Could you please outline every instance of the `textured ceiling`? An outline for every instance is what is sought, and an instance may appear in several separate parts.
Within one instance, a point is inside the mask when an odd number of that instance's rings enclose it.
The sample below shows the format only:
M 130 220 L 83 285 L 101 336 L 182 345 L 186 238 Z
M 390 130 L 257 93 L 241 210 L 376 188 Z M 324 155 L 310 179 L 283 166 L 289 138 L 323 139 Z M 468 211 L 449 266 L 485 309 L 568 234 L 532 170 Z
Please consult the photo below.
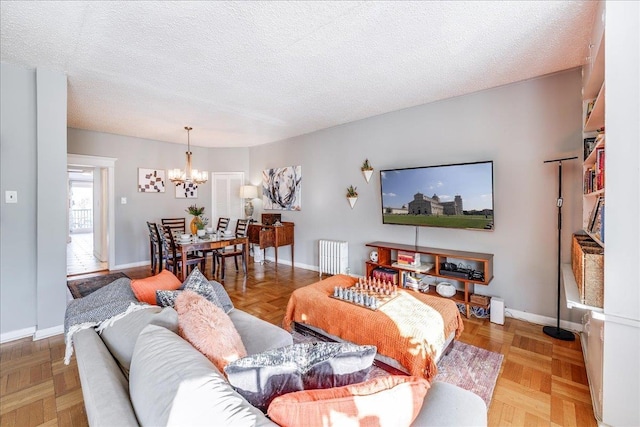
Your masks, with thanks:
M 68 123 L 70 127 L 186 144 L 185 125 L 192 125 L 191 144 L 213 147 L 244 147 L 266 143 L 397 110 L 580 66 L 584 62 L 596 9 L 595 1 L 536 1 L 346 2 L 328 1 L 292 2 L 105 2 L 1 1 L 1 61 L 63 71 L 68 75 Z

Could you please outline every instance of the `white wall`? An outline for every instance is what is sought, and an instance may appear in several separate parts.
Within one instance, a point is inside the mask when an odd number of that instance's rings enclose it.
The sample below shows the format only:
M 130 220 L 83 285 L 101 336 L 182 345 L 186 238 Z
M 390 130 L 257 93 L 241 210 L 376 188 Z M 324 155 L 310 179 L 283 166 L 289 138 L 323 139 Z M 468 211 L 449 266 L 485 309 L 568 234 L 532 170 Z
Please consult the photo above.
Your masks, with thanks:
M 197 199 L 176 199 L 173 184 L 167 180 L 165 193 L 139 193 L 137 189 L 138 168 L 168 169 L 185 167 L 186 138 L 184 144 L 175 144 L 119 135 L 69 128 L 67 153 L 117 158 L 115 169 L 115 268 L 144 264 L 149 261 L 149 247 L 146 221 L 159 221 L 164 217 L 183 217 L 190 221 L 192 217 L 184 211 L 191 203 L 206 207 L 205 216 L 211 216 L 211 182 L 199 186 Z M 215 171 L 235 171 L 248 172 L 248 149 L 208 149 L 200 147 L 192 147 L 194 167 L 200 170 Z M 127 204 L 121 204 L 121 197 L 127 197 Z
M 478 292 L 502 296 L 508 308 L 556 318 L 557 254 L 557 165 L 543 164 L 544 160 L 580 154 L 581 140 L 581 77 L 578 69 L 370 118 L 275 143 L 251 148 L 249 181 L 258 181 L 263 169 L 295 165 L 302 165 L 302 211 L 296 212 L 282 211 L 283 219 L 295 222 L 296 264 L 318 266 L 317 240 L 325 238 L 349 241 L 349 263 L 352 274 L 362 274 L 369 250 L 364 244 L 377 240 L 414 244 L 415 227 L 382 225 L 381 215 L 379 169 L 383 169 L 490 160 L 494 160 L 495 231 L 491 232 L 430 228 L 419 228 L 419 245 L 494 254 L 494 279 L 488 288 L 476 287 Z M 581 227 L 581 165 L 577 161 L 564 163 L 563 262 L 569 262 L 570 235 Z M 352 211 L 344 195 L 348 185 L 358 186 L 359 200 Z M 376 170 L 368 185 L 359 168 L 366 157 Z M 563 309 L 563 319 L 579 322 L 579 314 Z M 279 252 L 279 257 L 291 260 L 288 246 Z
M 1 193 L 0 208 L 0 330 L 3 333 L 36 326 L 36 271 L 34 264 L 36 252 L 36 165 L 36 70 L 29 70 L 2 62 L 0 70 L 0 131 L 1 135 L 0 156 L 0 189 Z M 6 190 L 14 190 L 18 192 L 18 204 L 4 204 L 4 195 Z M 21 303 L 31 301 L 34 303 Z
M 66 305 L 66 252 L 61 249 L 66 246 L 68 232 L 61 226 L 67 223 L 67 157 L 65 151 L 67 140 L 67 110 L 62 107 L 67 105 L 67 76 L 60 72 L 38 69 L 36 73 L 37 91 L 37 215 L 36 229 L 37 243 L 36 255 L 37 279 L 37 334 L 49 334 L 45 330 L 58 328 L 63 322 Z M 62 332 L 61 328 L 56 333 Z
M 0 330 L 3 340 L 33 333 L 40 337 L 61 332 L 65 307 L 66 275 L 64 248 L 66 244 L 66 95 L 67 91 L 66 76 L 59 72 L 28 69 L 2 62 L 0 66 L 0 111 L 1 154 L 0 159 L 0 191 L 4 197 L 5 190 L 18 190 L 18 204 L 6 204 L 3 197 L 0 207 Z

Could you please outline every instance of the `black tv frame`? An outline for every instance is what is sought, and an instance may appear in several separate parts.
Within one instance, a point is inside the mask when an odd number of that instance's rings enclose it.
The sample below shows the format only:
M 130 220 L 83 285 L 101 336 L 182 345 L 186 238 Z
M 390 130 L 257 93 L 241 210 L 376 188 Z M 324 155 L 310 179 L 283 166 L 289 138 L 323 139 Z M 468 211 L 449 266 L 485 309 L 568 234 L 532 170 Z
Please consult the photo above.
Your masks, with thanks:
M 381 212 L 383 225 L 404 225 L 420 227 L 430 227 L 485 231 L 493 231 L 495 227 L 495 202 L 494 179 L 494 165 L 492 160 L 483 161 L 402 168 L 384 169 L 380 171 Z M 417 189 L 413 200 L 406 200 L 406 214 L 402 205 L 396 206 L 385 206 L 385 195 L 384 174 L 401 173 L 407 171 L 432 171 L 442 168 L 448 169 L 473 165 L 486 165 L 490 165 L 491 208 L 475 209 L 464 209 L 464 192 L 459 183 L 455 190 L 455 194 L 461 197 L 458 205 L 456 197 L 453 201 L 440 201 L 431 197 L 433 193 L 437 194 L 437 191 L 421 191 Z M 426 200 L 418 198 L 418 194 L 422 194 Z

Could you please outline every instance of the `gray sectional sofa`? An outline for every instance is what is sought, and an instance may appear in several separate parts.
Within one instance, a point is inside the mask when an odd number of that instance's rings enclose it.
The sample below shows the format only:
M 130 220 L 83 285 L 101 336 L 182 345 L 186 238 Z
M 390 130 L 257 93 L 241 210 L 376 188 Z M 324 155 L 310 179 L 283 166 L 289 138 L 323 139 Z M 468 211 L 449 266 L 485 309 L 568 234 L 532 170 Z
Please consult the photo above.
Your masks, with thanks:
M 177 313 L 171 308 L 151 307 L 135 311 L 118 320 L 98 334 L 93 328 L 80 330 L 74 335 L 73 340 L 88 420 L 91 426 L 114 426 L 207 425 L 211 426 L 274 425 L 262 412 L 252 406 L 236 392 L 210 361 L 177 334 Z M 429 390 L 414 426 L 455 426 L 487 425 L 487 409 L 484 401 L 474 394 L 450 384 L 434 382 Z M 232 309 L 229 314 L 244 343 L 248 355 L 291 344 L 293 339 L 288 332 L 238 309 Z

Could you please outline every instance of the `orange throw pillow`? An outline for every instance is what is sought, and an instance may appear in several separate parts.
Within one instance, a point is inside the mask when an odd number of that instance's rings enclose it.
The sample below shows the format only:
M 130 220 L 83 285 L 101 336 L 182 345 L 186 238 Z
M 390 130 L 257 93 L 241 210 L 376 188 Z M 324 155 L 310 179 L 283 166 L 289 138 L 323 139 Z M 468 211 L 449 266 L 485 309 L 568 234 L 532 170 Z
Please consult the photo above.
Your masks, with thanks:
M 177 290 L 182 284 L 178 278 L 174 274 L 167 270 L 163 270 L 160 274 L 143 279 L 135 279 L 131 280 L 131 288 L 137 299 L 142 302 L 145 302 L 151 305 L 156 305 L 156 290 Z
M 430 385 L 428 381 L 422 378 L 407 376 L 386 376 L 375 378 L 366 382 L 335 388 L 297 391 L 274 398 L 268 409 L 268 414 L 272 421 L 284 427 L 291 426 L 311 425 L 334 426 L 348 425 L 369 426 L 409 426 L 416 418 L 422 406 L 425 396 Z
M 224 376 L 224 369 L 226 365 L 247 355 L 246 350 L 239 334 L 229 316 L 220 308 L 202 296 L 190 290 L 185 290 L 176 298 L 174 307 L 178 314 L 178 333 L 213 363 Z

